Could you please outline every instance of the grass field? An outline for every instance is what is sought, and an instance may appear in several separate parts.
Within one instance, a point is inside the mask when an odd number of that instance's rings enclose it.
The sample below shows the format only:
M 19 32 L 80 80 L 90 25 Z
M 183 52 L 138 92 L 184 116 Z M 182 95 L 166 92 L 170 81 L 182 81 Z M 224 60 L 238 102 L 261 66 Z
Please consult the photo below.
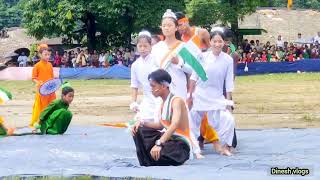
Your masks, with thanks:
M 234 112 L 238 128 L 246 129 L 255 128 L 307 128 L 320 127 L 320 95 L 319 91 L 320 87 L 320 73 L 306 73 L 298 74 L 294 73 L 292 74 L 274 74 L 251 76 L 245 76 L 237 77 L 235 91 L 233 97 L 236 104 L 236 108 Z M 128 107 L 130 103 L 130 89 L 128 80 L 71 80 L 70 82 L 76 91 L 74 102 L 70 108 L 74 115 L 72 124 L 83 125 L 94 125 L 107 122 L 124 122 L 132 118 L 133 116 Z M 31 81 L 0 81 L 0 86 L 8 89 L 14 94 L 14 100 L 5 105 L 0 108 L 0 114 L 6 117 L 8 125 L 13 126 L 26 126 L 30 120 L 35 89 Z

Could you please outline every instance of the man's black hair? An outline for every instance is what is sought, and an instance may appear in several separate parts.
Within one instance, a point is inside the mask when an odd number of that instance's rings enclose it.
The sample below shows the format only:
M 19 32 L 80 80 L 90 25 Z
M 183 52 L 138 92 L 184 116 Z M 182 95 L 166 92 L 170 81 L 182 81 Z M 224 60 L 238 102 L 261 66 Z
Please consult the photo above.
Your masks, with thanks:
M 179 20 L 185 17 L 186 17 L 184 13 L 182 12 L 175 12 L 175 14 L 177 18 L 177 20 Z
M 72 88 L 73 87 L 67 86 L 63 88 L 62 91 L 62 95 L 64 95 L 64 96 L 71 92 L 74 92 L 74 89 Z
M 234 38 L 234 34 L 232 30 L 228 28 L 225 28 L 224 31 L 225 38 L 228 39 L 233 40 Z
M 161 83 L 166 82 L 170 84 L 172 79 L 171 78 L 170 74 L 166 71 L 162 69 L 159 69 L 155 71 L 148 75 L 148 80 L 151 80 L 156 82 L 160 84 L 163 84 Z

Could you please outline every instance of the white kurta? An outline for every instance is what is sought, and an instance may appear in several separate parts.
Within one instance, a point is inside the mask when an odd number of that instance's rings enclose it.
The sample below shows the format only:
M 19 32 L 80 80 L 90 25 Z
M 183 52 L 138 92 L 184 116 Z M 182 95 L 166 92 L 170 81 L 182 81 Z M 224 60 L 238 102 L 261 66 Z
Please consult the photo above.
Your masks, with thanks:
M 208 79 L 207 81 L 201 81 L 195 73 L 192 74 L 191 79 L 197 81 L 196 87 L 193 96 L 193 106 L 191 112 L 193 122 L 191 128 L 195 135 L 199 135 L 201 122 L 204 113 L 207 112 L 208 116 L 208 121 L 211 126 L 216 130 L 219 136 L 220 141 L 224 144 L 232 145 L 232 139 L 233 141 L 235 123 L 232 115 L 226 108 L 227 105 L 231 105 L 234 103 L 232 101 L 226 100 L 223 94 L 223 86 L 225 81 L 227 92 L 232 92 L 234 88 L 233 73 L 233 61 L 232 57 L 222 51 L 218 56 L 213 55 L 212 51 L 203 54 L 204 61 L 203 65 L 207 75 Z
M 172 81 L 170 85 L 170 91 L 175 95 L 181 97 L 185 100 L 186 100 L 187 96 L 187 78 L 185 73 L 191 74 L 193 72 L 192 71 L 191 67 L 186 64 L 183 64 L 183 60 L 179 57 L 179 63 L 177 64 L 170 64 L 170 66 L 166 69 L 165 70 L 171 75 Z M 152 47 L 152 51 L 151 53 L 153 57 L 154 61 L 155 70 L 160 68 L 160 64 L 163 59 L 169 51 L 170 50 L 166 43 L 164 41 L 160 41 Z
M 232 57 L 222 51 L 218 57 L 213 55 L 212 51 L 203 53 L 203 66 L 208 78 L 208 80 L 204 82 L 198 77 L 196 73 L 192 73 L 191 79 L 197 82 L 195 90 L 193 94 L 194 99 L 193 100 L 193 105 L 192 109 L 199 111 L 218 110 L 222 110 L 226 109 L 226 105 L 232 105 L 232 102 L 226 100 L 223 94 L 223 87 L 225 81 L 226 88 L 226 92 L 232 92 L 234 88 L 233 71 L 233 61 Z
M 148 76 L 153 70 L 153 61 L 152 56 L 148 55 L 144 60 L 141 56 L 132 64 L 131 71 L 131 87 L 133 88 L 137 88 L 142 87 L 143 89 L 143 97 L 142 101 L 139 106 L 141 118 L 145 120 L 153 120 L 155 115 L 155 113 L 158 107 L 156 98 L 152 95 L 151 87 L 149 83 Z

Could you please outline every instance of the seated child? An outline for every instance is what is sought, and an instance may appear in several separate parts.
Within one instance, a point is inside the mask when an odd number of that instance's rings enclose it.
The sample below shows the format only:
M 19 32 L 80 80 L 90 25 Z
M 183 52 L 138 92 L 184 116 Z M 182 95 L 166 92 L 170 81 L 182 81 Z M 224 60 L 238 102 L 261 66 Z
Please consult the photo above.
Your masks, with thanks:
M 14 130 L 13 128 L 9 128 L 5 126 L 4 122 L 4 118 L 0 116 L 0 136 L 12 135 L 14 131 Z
M 62 88 L 62 90 L 61 99 L 55 100 L 48 105 L 49 106 L 45 108 L 45 110 L 41 112 L 40 117 L 40 121 L 38 127 L 43 134 L 51 134 L 49 135 L 63 134 L 67 129 L 70 123 L 72 118 L 72 114 L 68 109 L 69 106 L 73 100 L 74 96 L 74 90 L 71 86 L 66 86 Z
M 11 128 L 7 128 L 4 123 L 4 118 L 0 116 L 0 136 L 11 135 L 12 135 L 14 130 Z M 0 87 L 0 105 L 3 104 L 8 101 L 12 99 L 12 94 L 8 91 Z

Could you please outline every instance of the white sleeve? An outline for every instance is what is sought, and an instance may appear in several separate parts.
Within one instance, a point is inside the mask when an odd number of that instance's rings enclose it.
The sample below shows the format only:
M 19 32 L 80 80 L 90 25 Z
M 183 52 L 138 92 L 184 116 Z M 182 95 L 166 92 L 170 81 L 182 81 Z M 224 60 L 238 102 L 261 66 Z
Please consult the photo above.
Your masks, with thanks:
M 234 89 L 234 74 L 233 67 L 234 69 L 233 62 L 232 60 L 231 63 L 228 63 L 225 81 L 226 83 L 226 92 L 232 92 Z
M 152 61 L 152 72 L 158 70 L 159 69 L 159 65 L 157 64 L 156 57 L 153 53 L 150 54 Z
M 137 68 L 136 64 L 134 63 L 131 68 L 131 86 L 129 87 L 135 88 L 139 88 L 139 86 L 140 84 L 138 79 L 136 70 Z

